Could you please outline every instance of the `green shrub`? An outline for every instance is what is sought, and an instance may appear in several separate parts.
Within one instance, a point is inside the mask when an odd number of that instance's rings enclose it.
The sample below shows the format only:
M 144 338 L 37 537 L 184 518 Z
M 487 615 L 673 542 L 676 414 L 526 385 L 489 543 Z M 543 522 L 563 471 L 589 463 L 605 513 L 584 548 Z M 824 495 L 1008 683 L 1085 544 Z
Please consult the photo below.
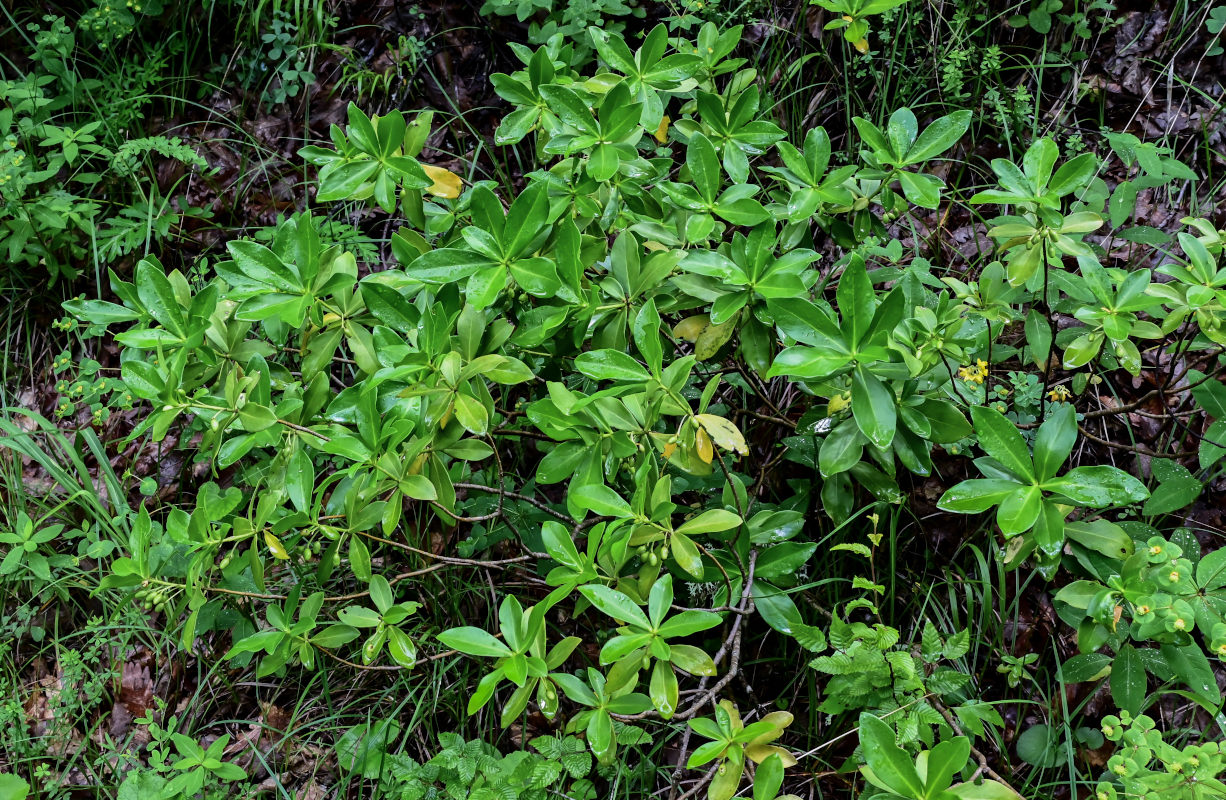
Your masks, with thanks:
M 314 215 L 295 215 L 259 239 L 234 239 L 212 276 L 198 282 L 145 257 L 129 281 L 109 276 L 118 303 L 79 299 L 65 305 L 90 335 L 109 334 L 120 347 L 122 390 L 151 405 L 132 437 L 179 438 L 233 486 L 205 483 L 192 506 L 134 515 L 99 588 L 151 604 L 181 623 L 184 648 L 211 631 L 231 636 L 225 659 L 264 678 L 334 666 L 412 671 L 439 659 L 476 658 L 481 674 L 464 685 L 469 715 L 493 704 L 503 728 L 523 721 L 531 708 L 563 729 L 510 756 L 454 735 L 423 765 L 388 750 L 395 721 L 382 719 L 344 738 L 344 768 L 415 797 L 462 784 L 502 797 L 536 797 L 557 784 L 588 797 L 592 778 L 640 745 L 686 726 L 706 742 L 689 745 L 687 767 L 708 767 L 710 800 L 727 800 L 748 784 L 757 800 L 775 797 L 795 756 L 778 742 L 792 718 L 784 709 L 745 723 L 731 699 L 748 635 L 773 637 L 829 678 L 819 711 L 859 719 L 860 765 L 871 797 L 991 799 L 1016 796 L 975 749 L 1003 719 L 978 697 L 969 630 L 891 624 L 882 543 L 888 516 L 892 549 L 906 481 L 958 465 L 955 455 L 977 447 L 976 476 L 951 486 L 938 503 L 955 514 L 997 510 L 989 548 L 1003 572 L 1029 563 L 1042 577 L 1079 576 L 1057 594 L 1062 617 L 1077 627 L 1081 661 L 1066 663 L 1064 681 L 1108 678 L 1115 702 L 1134 713 L 1151 701 L 1146 674 L 1182 683 L 1206 709 L 1222 702 L 1201 641 L 1223 654 L 1218 554 L 1193 562 L 1146 526 L 1147 551 L 1134 547 L 1143 525 L 1193 502 L 1201 481 L 1171 466 L 1155 468 L 1156 486 L 1111 466 L 1066 466 L 1086 430 L 1076 404 L 1103 371 L 1140 371 L 1158 339 L 1190 362 L 1216 371 L 1225 316 L 1220 231 L 1196 219 L 1174 239 L 1131 222 L 1136 186 L 1107 187 L 1092 153 L 1063 158 L 1053 140 L 1036 139 L 1018 160 L 994 159 L 996 184 L 968 201 L 1001 210 L 989 225 L 1000 256 L 955 279 L 904 253 L 890 225 L 950 202 L 933 162 L 957 155 L 972 118 L 965 110 L 924 121 L 906 107 L 881 120 L 852 119 L 856 139 L 840 154 L 821 127 L 790 144 L 750 66 L 733 55 L 742 30 L 705 24 L 691 41 L 655 27 L 636 50 L 605 28 L 586 32 L 598 64 L 582 71 L 558 38 L 523 56 L 524 69 L 492 80 L 512 108 L 496 135 L 535 160 L 521 190 L 462 180 L 421 160 L 431 115 L 367 115 L 354 104 L 328 146 L 300 152 L 318 170 L 318 201 L 373 205 L 404 222 L 390 240 L 399 267 L 367 273 Z M 468 625 L 407 598 L 421 574 L 461 566 L 518 572 L 525 580 L 459 598 Z M 1172 247 L 1160 273 L 1107 267 L 1094 232 L 1107 226 L 1135 243 Z M 1169 156 L 1121 140 L 1118 149 L 1158 182 L 1182 174 Z M 1226 418 L 1218 375 L 1189 373 L 1203 415 Z M 837 606 L 817 608 L 806 590 L 838 582 Z M 27 553 L 51 548 L 26 524 L 18 534 Z M 1215 469 L 1226 449 L 1206 441 L 1200 467 Z M 785 457 L 805 469 L 783 480 L 767 474 Z M 809 572 L 838 561 L 842 577 L 813 581 Z M 434 547 L 432 532 L 442 531 L 455 550 Z

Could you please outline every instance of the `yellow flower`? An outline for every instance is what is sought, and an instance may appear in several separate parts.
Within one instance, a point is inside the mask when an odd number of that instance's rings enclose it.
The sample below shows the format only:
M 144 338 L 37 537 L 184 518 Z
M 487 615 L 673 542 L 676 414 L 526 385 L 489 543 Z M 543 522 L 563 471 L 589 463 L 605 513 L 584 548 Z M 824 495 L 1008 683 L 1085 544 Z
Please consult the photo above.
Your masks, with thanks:
M 989 372 L 988 367 L 988 362 L 983 359 L 978 359 L 975 365 L 963 367 L 959 368 L 959 376 L 967 382 L 982 385 Z

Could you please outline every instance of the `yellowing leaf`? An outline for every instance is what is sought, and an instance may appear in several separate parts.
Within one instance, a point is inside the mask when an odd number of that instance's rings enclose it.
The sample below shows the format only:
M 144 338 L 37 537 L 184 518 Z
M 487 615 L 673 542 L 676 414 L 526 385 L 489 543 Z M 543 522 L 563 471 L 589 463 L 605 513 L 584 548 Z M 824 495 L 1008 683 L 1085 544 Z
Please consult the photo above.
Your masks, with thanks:
M 424 170 L 433 183 L 426 191 L 433 195 L 449 199 L 454 199 L 460 196 L 462 182 L 460 177 L 446 169 L 432 165 L 422 164 Z
M 779 755 L 784 768 L 793 766 L 797 763 L 796 759 L 786 750 L 778 746 L 757 744 L 745 745 L 745 755 L 756 763 L 760 763 L 771 755 Z
M 700 334 L 710 325 L 710 320 L 708 315 L 697 315 L 686 318 L 673 327 L 673 335 L 677 338 L 686 341 L 695 342 Z
M 859 53 L 864 54 L 868 52 L 869 48 L 868 42 L 866 38 L 861 38 L 852 44 Z
M 287 550 L 275 535 L 268 531 L 264 531 L 264 539 L 270 551 L 275 558 L 281 560 L 287 560 L 289 557 Z
M 695 438 L 695 445 L 697 454 L 703 462 L 709 464 L 712 462 L 714 455 L 712 440 L 708 434 L 704 429 L 700 428 L 696 431 Z
M 428 458 L 429 454 L 428 452 L 423 452 L 411 463 L 406 472 L 406 474 L 411 476 L 420 474 Z
M 671 119 L 667 115 L 663 116 L 657 129 L 653 134 L 654 138 L 661 144 L 665 144 L 667 140 L 667 133 Z
M 747 445 L 743 435 L 733 423 L 722 417 L 710 414 L 698 414 L 695 419 L 710 436 L 714 443 L 724 449 L 745 456 L 748 452 Z
M 786 711 L 775 711 L 767 714 L 760 721 L 770 724 L 774 729 L 763 733 L 753 739 L 751 744 L 764 744 L 774 740 L 781 736 L 785 728 L 791 725 L 794 720 L 794 715 Z
M 737 315 L 730 320 L 719 325 L 709 325 L 702 330 L 695 342 L 694 357 L 701 361 L 707 360 L 714 356 L 731 337 L 735 330 Z

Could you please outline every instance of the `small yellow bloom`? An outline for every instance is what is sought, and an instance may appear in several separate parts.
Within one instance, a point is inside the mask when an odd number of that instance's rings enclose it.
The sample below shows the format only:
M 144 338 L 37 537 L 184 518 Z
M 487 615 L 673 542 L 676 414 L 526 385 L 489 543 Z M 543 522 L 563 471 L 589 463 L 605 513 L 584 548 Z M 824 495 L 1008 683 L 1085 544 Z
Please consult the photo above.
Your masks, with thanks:
M 959 376 L 967 382 L 982 385 L 989 373 L 987 360 L 982 359 L 978 359 L 975 365 L 963 367 L 959 368 Z

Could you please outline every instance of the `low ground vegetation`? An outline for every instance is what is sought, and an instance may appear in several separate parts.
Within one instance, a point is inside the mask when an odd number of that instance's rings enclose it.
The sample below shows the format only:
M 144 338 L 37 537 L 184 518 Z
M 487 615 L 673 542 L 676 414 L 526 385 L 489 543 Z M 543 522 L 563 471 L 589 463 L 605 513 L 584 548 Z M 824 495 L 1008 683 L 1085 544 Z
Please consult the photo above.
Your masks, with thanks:
M 1225 797 L 1226 569 L 1221 496 L 1226 445 L 1226 273 L 1221 215 L 1223 9 L 1204 4 L 815 0 L 812 5 L 535 1 L 424 5 L 150 0 L 7 11 L 0 117 L 0 286 L 9 298 L 0 432 L 1 797 L 493 799 L 707 797 L 962 800 Z

